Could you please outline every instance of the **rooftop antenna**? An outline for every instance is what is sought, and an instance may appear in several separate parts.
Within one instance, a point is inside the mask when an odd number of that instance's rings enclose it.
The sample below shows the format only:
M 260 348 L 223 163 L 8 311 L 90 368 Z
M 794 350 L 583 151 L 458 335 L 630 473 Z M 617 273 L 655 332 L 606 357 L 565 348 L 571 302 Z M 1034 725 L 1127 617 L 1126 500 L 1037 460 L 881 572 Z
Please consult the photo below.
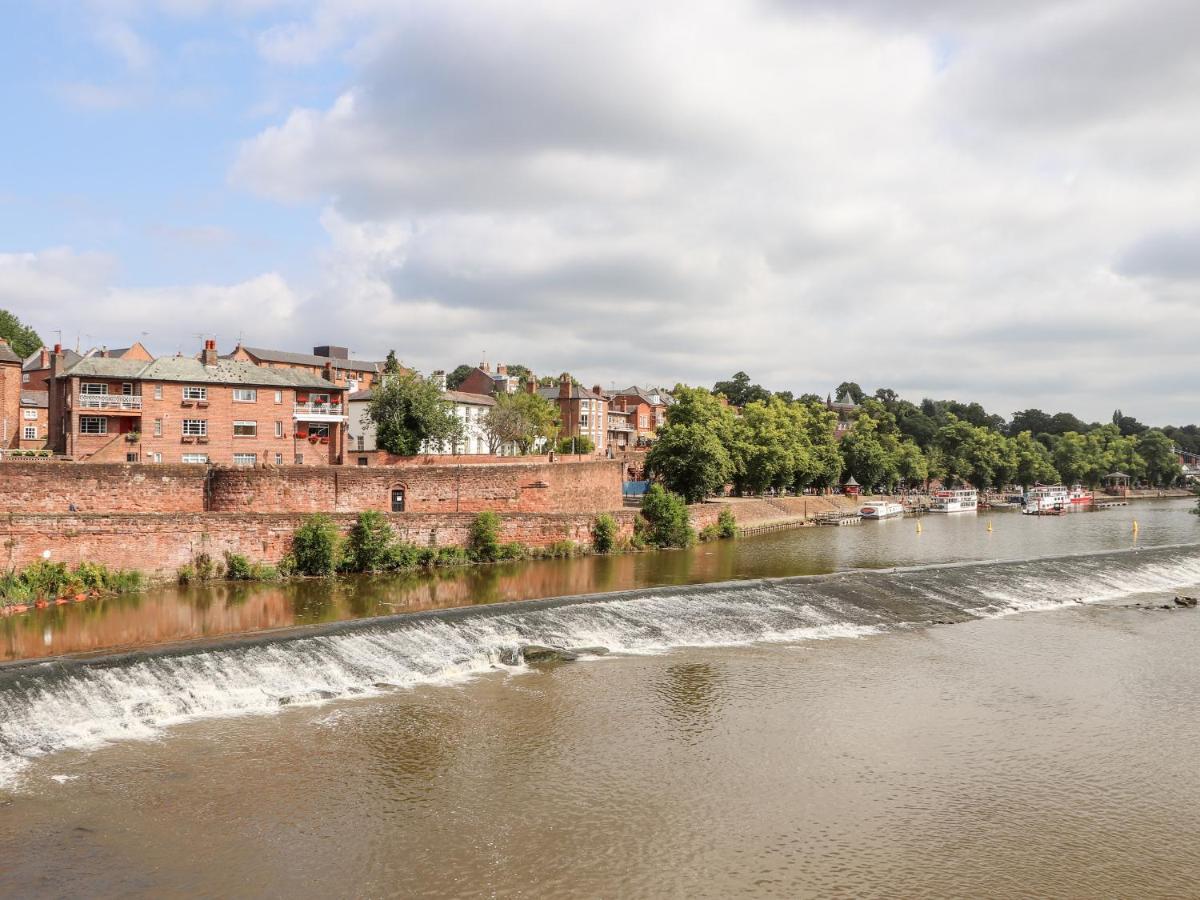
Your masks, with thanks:
M 61 347 L 63 333 L 61 329 L 57 329 L 53 331 L 57 336 L 57 344 Z

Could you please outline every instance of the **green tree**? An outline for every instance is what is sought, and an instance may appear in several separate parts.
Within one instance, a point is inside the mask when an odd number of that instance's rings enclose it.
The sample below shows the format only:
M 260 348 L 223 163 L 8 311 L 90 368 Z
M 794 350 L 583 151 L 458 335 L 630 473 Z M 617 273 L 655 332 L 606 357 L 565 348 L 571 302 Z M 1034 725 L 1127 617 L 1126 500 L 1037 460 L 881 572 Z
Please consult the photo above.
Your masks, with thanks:
M 514 445 L 522 455 L 529 454 L 536 447 L 549 440 L 557 433 L 560 426 L 558 409 L 554 404 L 537 394 L 521 391 L 514 394 L 497 395 L 495 404 L 484 417 L 483 426 L 488 439 L 490 452 L 497 453 L 506 445 Z
M 900 480 L 910 487 L 926 483 L 929 477 L 928 461 L 925 455 L 917 445 L 910 441 L 902 441 L 895 455 L 895 469 Z
M 29 356 L 43 346 L 42 340 L 32 328 L 24 324 L 12 313 L 0 308 L 0 338 L 7 340 L 15 354 L 23 359 Z
M 660 481 L 671 490 L 682 495 L 689 502 L 697 502 L 716 492 L 730 480 L 733 474 L 733 465 L 728 450 L 714 431 L 700 423 L 688 424 L 673 424 L 669 422 L 661 428 L 657 439 L 646 456 L 646 471 L 649 476 Z
M 390 349 L 387 354 L 383 370 L 384 375 L 399 375 L 402 369 L 394 349 Z
M 838 399 L 847 394 L 855 404 L 861 404 L 866 396 L 865 392 L 858 383 L 845 381 L 841 383 L 834 393 L 834 399 Z
M 759 401 L 766 402 L 772 394 L 760 385 L 751 383 L 750 377 L 745 372 L 739 371 L 732 376 L 730 380 L 719 381 L 714 385 L 712 393 L 724 395 L 730 404 L 740 407 L 745 406 L 752 402 Z
M 1173 442 L 1160 430 L 1154 429 L 1146 432 L 1139 438 L 1137 450 L 1145 465 L 1145 476 L 1153 484 L 1159 486 L 1167 486 L 1175 483 L 1182 476 L 1182 469 L 1174 450 Z
M 842 438 L 841 445 L 845 474 L 852 477 L 866 489 L 873 489 L 877 486 L 893 484 L 897 476 L 895 462 L 880 436 L 877 423 L 868 415 L 860 415 L 853 428 Z
M 562 437 L 558 444 L 558 453 L 565 455 L 587 455 L 595 453 L 596 449 L 594 440 L 588 435 Z
M 494 561 L 500 558 L 501 553 L 500 534 L 501 522 L 499 516 L 494 511 L 483 511 L 478 514 L 471 524 L 469 536 L 469 551 L 474 559 L 487 562 Z
M 296 571 L 304 575 L 317 576 L 327 576 L 335 573 L 338 563 L 340 538 L 336 527 L 327 515 L 317 514 L 307 518 L 294 533 L 291 554 L 295 562 Z
M 406 372 L 387 378 L 374 389 L 372 399 L 365 415 L 376 426 L 376 439 L 378 446 L 390 453 L 401 456 L 415 456 L 425 447 L 447 444 L 452 447 L 462 439 L 462 424 L 450 405 L 443 401 L 438 386 L 414 372 Z
M 1038 483 L 1051 484 L 1059 482 L 1059 475 L 1054 467 L 1050 452 L 1044 445 L 1035 439 L 1030 431 L 1026 430 L 1017 434 L 1009 441 L 1015 458 L 1015 471 L 1012 479 L 1026 489 Z
M 446 378 L 446 386 L 448 390 L 457 390 L 462 384 L 470 373 L 473 371 L 474 367 L 466 364 L 460 364 L 449 373 Z
M 1072 484 L 1082 482 L 1089 465 L 1088 458 L 1088 447 L 1084 435 L 1074 431 L 1061 434 L 1055 440 L 1051 451 L 1054 467 L 1065 484 Z
M 375 573 L 383 571 L 388 567 L 392 559 L 391 550 L 395 537 L 389 522 L 382 512 L 375 511 L 365 511 L 360 513 L 346 540 L 340 566 L 347 571 L 363 573 Z

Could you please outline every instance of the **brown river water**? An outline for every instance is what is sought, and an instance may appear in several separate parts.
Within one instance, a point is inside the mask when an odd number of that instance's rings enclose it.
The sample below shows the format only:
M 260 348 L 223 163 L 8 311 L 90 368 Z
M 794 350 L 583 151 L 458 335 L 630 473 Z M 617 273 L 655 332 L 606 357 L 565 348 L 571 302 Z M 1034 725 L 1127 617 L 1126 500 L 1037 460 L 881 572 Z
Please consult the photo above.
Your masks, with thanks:
M 779 533 L 677 553 L 525 565 L 422 583 L 404 581 L 245 589 L 242 595 L 165 590 L 40 621 L 42 647 L 95 650 L 211 635 L 212 643 L 121 658 L 11 665 L 0 670 L 0 896 L 842 897 L 1200 897 L 1200 686 L 1200 610 L 1136 608 L 1200 590 L 1200 523 L 1187 502 L 1165 501 L 1050 520 L 999 514 L 911 520 Z M 506 652 L 532 642 L 612 651 L 566 664 L 508 665 Z M 228 643 L 220 634 L 309 623 L 256 643 Z M 502 600 L 592 593 L 578 601 L 495 605 Z M 463 613 L 439 614 L 445 595 L 480 604 Z M 255 603 L 265 612 L 222 626 Z M 411 609 L 413 616 L 355 621 Z M 154 627 L 158 615 L 187 623 Z

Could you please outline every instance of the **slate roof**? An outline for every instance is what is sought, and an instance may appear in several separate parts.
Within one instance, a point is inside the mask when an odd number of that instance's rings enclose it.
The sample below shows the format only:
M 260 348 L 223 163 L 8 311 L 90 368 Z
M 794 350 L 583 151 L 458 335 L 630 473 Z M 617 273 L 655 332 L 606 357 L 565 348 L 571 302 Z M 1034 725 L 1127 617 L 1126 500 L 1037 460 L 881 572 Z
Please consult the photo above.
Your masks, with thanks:
M 385 362 L 381 361 L 368 361 L 341 359 L 310 354 L 251 347 L 242 345 L 242 349 L 259 360 L 297 365 L 323 367 L 327 363 L 332 363 L 337 369 L 373 372 L 382 372 Z
M 0 362 L 7 363 L 17 363 L 21 365 L 22 361 L 7 343 L 0 344 Z
M 601 395 L 594 393 L 591 389 L 583 388 L 578 385 L 572 384 L 571 388 L 570 399 L 607 399 Z M 548 400 L 555 400 L 560 399 L 559 386 L 538 388 L 539 395 Z
M 20 405 L 25 407 L 48 408 L 48 391 L 21 391 L 20 398 Z
M 41 350 L 39 349 L 24 360 L 23 367 L 23 371 L 36 371 L 42 369 L 41 362 Z M 72 366 L 84 357 L 72 350 L 62 350 L 62 364 L 60 368 Z
M 665 405 L 665 398 L 662 392 L 655 389 L 644 389 L 636 385 L 625 389 L 614 392 L 613 396 L 630 396 L 635 397 L 648 405 L 654 406 L 659 405 Z
M 496 400 L 490 396 L 457 391 L 443 391 L 441 397 L 444 401 L 483 406 L 492 406 L 496 405 Z M 367 389 L 349 395 L 348 400 L 352 402 L 359 401 L 370 401 L 373 396 L 373 390 Z
M 205 366 L 200 360 L 189 357 L 161 357 L 151 362 L 98 357 L 85 358 L 59 375 L 60 378 L 70 376 L 117 378 L 132 380 L 182 382 L 202 384 L 241 384 L 259 386 L 318 389 L 326 391 L 343 391 L 344 389 L 314 374 L 300 370 L 264 368 L 248 362 L 220 358 L 215 366 Z

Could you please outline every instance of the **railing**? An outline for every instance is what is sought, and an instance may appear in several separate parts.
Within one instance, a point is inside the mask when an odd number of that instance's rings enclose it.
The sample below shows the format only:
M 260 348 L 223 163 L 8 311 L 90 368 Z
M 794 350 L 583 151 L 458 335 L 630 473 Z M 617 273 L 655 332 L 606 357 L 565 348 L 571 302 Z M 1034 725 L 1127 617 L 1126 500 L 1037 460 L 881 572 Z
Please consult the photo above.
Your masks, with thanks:
M 343 408 L 342 404 L 334 403 L 296 403 L 294 406 L 294 416 L 316 415 L 329 416 L 339 416 L 343 415 Z
M 78 408 L 83 409 L 114 410 L 142 410 L 142 396 L 136 395 L 80 394 L 78 400 Z

